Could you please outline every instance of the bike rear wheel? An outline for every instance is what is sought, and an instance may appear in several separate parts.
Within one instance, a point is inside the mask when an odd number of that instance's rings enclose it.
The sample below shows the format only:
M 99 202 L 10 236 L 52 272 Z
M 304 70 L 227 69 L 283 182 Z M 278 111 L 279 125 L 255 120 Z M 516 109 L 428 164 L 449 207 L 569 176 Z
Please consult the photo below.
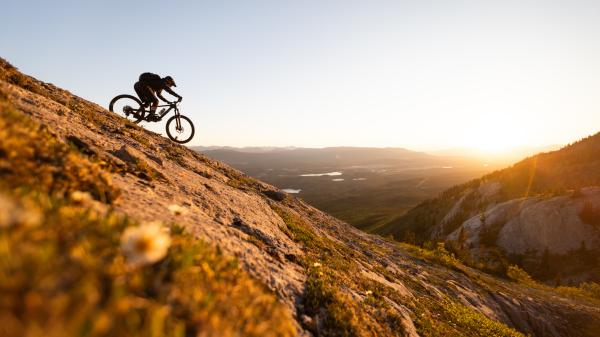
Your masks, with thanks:
M 173 141 L 177 143 L 182 144 L 189 142 L 193 137 L 195 133 L 195 129 L 193 124 L 191 120 L 187 117 L 182 115 L 175 115 L 168 119 L 166 126 L 166 131 L 169 138 Z
M 144 120 L 145 111 L 142 103 L 139 99 L 134 96 L 130 95 L 118 95 L 112 99 L 109 105 L 109 110 L 119 115 L 136 124 Z

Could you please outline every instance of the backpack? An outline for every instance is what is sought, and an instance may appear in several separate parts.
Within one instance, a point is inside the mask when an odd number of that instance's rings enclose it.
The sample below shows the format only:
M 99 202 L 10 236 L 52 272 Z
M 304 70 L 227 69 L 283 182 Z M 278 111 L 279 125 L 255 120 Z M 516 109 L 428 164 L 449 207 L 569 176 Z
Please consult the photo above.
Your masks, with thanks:
M 139 81 L 142 82 L 150 82 L 158 80 L 159 80 L 162 78 L 158 75 L 153 73 L 147 72 L 143 73 L 139 76 Z

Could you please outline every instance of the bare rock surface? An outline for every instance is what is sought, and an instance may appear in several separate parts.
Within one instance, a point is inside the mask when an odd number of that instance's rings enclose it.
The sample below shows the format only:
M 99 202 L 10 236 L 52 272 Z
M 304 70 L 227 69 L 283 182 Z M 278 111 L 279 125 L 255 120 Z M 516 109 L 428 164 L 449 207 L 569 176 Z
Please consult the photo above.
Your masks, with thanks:
M 592 187 L 583 190 L 580 196 L 560 196 L 546 199 L 538 197 L 511 200 L 497 205 L 486 211 L 483 216 L 479 214 L 466 221 L 457 229 L 449 235 L 448 240 L 457 241 L 462 230 L 466 235 L 466 245 L 472 247 L 478 247 L 480 231 L 488 226 L 500 226 L 496 244 L 508 253 L 521 254 L 529 250 L 542 252 L 547 248 L 550 253 L 563 254 L 579 248 L 584 241 L 587 247 L 595 248 L 600 246 L 600 231 L 593 226 L 582 221 L 580 214 L 586 204 L 596 206 L 600 205 L 600 188 Z

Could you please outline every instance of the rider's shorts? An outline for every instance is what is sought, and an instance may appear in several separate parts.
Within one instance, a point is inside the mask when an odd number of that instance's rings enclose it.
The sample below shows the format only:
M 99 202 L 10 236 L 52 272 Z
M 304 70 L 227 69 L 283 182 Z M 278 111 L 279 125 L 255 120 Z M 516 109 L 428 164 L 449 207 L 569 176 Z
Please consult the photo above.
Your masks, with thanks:
M 149 86 L 142 82 L 137 81 L 134 85 L 134 89 L 139 98 L 141 99 L 143 103 L 147 104 L 158 103 L 158 100 Z

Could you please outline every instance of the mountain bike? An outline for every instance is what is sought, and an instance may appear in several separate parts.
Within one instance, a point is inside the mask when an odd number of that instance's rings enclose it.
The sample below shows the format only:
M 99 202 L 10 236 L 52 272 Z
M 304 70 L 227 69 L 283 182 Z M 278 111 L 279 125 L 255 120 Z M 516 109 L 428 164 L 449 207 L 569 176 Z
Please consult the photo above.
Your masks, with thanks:
M 171 102 L 168 104 L 157 106 L 163 109 L 159 112 L 157 111 L 153 119 L 147 105 L 141 102 L 137 97 L 130 95 L 118 95 L 111 100 L 109 106 L 109 110 L 119 115 L 136 124 L 143 121 L 148 122 L 158 122 L 171 111 L 174 111 L 174 115 L 169 118 L 166 123 L 166 132 L 169 138 L 175 142 L 181 144 L 187 143 L 193 138 L 195 131 L 192 121 L 187 117 L 180 114 L 178 106 L 179 102 Z

